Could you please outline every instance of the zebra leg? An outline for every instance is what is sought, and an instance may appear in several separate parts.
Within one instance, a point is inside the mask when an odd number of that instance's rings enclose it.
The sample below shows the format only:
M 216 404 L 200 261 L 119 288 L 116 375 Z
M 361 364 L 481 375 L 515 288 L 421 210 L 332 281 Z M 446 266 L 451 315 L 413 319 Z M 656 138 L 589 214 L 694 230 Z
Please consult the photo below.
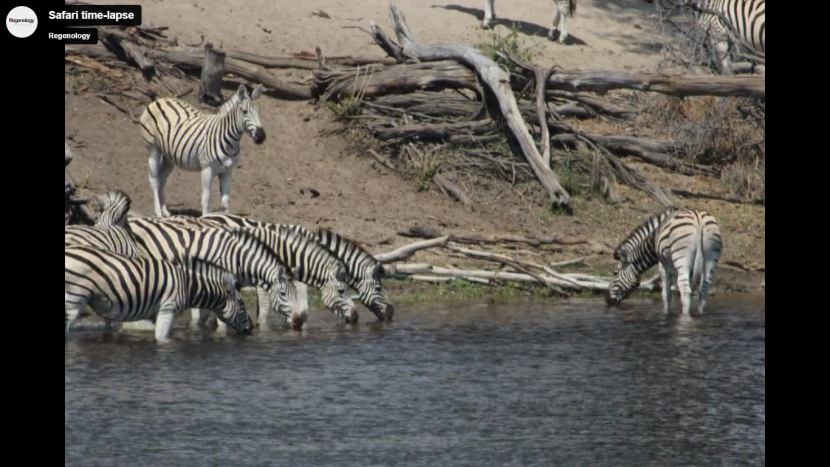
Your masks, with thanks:
M 700 289 L 698 299 L 698 316 L 702 316 L 708 297 L 708 293 L 713 281 L 713 275 L 717 262 L 709 260 L 705 265 L 704 275 L 701 279 Z
M 677 274 L 677 286 L 681 297 L 682 311 L 683 316 L 689 316 L 691 307 L 692 296 L 691 279 L 692 274 L 690 270 Z
M 81 312 L 85 304 L 82 304 L 78 306 L 73 306 L 69 308 L 65 308 L 65 332 L 70 332 L 74 324 Z
M 664 313 L 667 314 L 670 312 L 672 299 L 672 286 L 675 280 L 674 273 L 660 263 L 659 269 L 662 276 L 663 287 L 662 288 L 662 296 Z
M 227 324 L 220 320 L 218 318 L 215 313 L 211 313 L 212 317 L 212 319 L 216 321 L 217 328 L 215 332 L 224 334 L 228 332 L 228 328 Z
M 567 16 L 560 6 L 561 2 L 558 0 L 553 3 L 555 9 L 551 28 L 548 35 L 549 40 L 553 41 L 556 40 L 563 45 L 569 34 L 567 28 Z
M 209 212 L 210 200 L 210 195 L 211 187 L 214 175 L 213 171 L 210 167 L 206 167 L 201 170 L 201 177 L 202 191 L 201 198 L 202 216 L 207 215 L 210 211 Z
M 271 305 L 270 293 L 264 289 L 260 287 L 256 287 L 257 296 L 258 300 L 258 326 L 261 328 L 265 328 L 266 326 L 268 315 L 270 311 Z
M 484 18 L 481 26 L 483 29 L 487 29 L 491 27 L 493 19 L 495 19 L 494 4 L 494 0 L 485 0 Z
M 167 179 L 172 171 L 172 163 L 165 158 L 159 148 L 154 145 L 149 145 L 148 149 L 150 153 L 149 158 L 149 180 L 154 199 L 154 209 L 157 217 L 169 217 L 170 214 L 166 207 L 164 191 Z
M 223 213 L 230 213 L 230 201 L 231 197 L 230 195 L 231 189 L 232 173 L 232 169 L 226 169 L 226 171 L 218 175 L 220 184 L 221 198 L 221 202 L 220 206 Z
M 171 342 L 170 336 L 174 319 L 176 314 L 174 310 L 168 309 L 160 309 L 157 316 L 155 326 L 155 340 L 160 343 L 167 343 Z

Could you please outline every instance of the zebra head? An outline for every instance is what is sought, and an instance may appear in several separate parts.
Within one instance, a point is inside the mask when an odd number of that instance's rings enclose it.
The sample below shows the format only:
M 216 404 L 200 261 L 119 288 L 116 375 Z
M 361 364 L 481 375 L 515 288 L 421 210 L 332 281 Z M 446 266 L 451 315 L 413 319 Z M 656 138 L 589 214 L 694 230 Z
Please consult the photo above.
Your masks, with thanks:
M 236 109 L 238 113 L 237 115 L 240 119 L 242 130 L 251 136 L 255 144 L 260 145 L 266 140 L 266 134 L 260 120 L 258 107 L 254 101 L 260 98 L 263 93 L 263 87 L 259 86 L 249 95 L 247 90 L 244 84 L 241 84 L 236 94 L 237 102 Z
M 281 266 L 279 267 L 278 280 L 271 287 L 269 291 L 272 307 L 276 310 L 286 323 L 298 330 L 302 328 L 304 323 L 308 321 L 308 315 L 307 311 L 303 310 L 300 302 L 293 272 L 288 268 Z
M 381 281 L 386 273 L 382 263 L 378 263 L 372 270 L 370 275 L 359 280 L 356 287 L 360 300 L 382 321 L 391 321 L 394 315 L 394 306 L 389 301 L 385 290 Z
M 609 307 L 617 306 L 635 290 L 640 286 L 640 275 L 634 266 L 625 264 L 618 252 L 615 252 L 614 257 L 618 262 L 615 266 L 614 272 L 615 276 L 610 285 L 609 292 L 606 298 L 606 302 Z
M 359 318 L 356 307 L 351 297 L 347 294 L 349 287 L 350 278 L 346 269 L 342 263 L 338 262 L 337 269 L 330 272 L 321 290 L 323 303 L 325 307 L 331 310 L 348 324 L 357 324 Z
M 237 279 L 235 275 L 227 271 L 223 271 L 224 292 L 226 292 L 226 300 L 224 300 L 224 308 L 221 310 L 217 310 L 217 317 L 223 322 L 240 334 L 246 335 L 250 335 L 252 331 L 252 324 L 250 316 L 247 312 L 241 292 L 241 284 Z

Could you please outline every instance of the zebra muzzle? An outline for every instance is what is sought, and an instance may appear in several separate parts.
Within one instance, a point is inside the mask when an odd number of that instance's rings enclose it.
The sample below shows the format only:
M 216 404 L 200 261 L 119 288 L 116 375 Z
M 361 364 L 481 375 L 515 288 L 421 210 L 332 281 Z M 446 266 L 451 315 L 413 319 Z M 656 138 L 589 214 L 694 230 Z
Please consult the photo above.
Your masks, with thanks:
M 266 139 L 266 134 L 263 128 L 259 127 L 251 131 L 251 136 L 255 144 L 259 145 L 264 143 Z

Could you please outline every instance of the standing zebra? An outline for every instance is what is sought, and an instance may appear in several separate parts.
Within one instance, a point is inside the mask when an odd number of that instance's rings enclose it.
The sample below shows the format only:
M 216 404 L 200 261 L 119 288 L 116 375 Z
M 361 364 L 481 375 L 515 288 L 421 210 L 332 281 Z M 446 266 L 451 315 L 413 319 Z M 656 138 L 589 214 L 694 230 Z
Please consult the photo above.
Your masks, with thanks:
M 212 220 L 175 216 L 162 219 L 155 219 L 154 223 L 185 229 L 225 229 L 234 233 L 245 232 L 267 245 L 294 274 L 298 282 L 321 289 L 323 305 L 349 324 L 356 324 L 359 318 L 353 301 L 346 293 L 351 280 L 346 266 L 330 251 L 315 240 L 288 229 L 284 226 L 273 224 L 266 224 L 261 228 L 240 227 L 236 228 Z M 268 312 L 270 308 L 267 302 L 259 301 L 259 322 L 261 326 L 266 322 Z
M 707 31 L 709 44 L 720 58 L 722 74 L 731 74 L 731 60 L 729 55 L 734 45 L 732 38 L 734 37 L 757 57 L 765 59 L 765 0 L 658 0 L 660 5 L 664 8 L 669 9 L 676 7 L 690 7 L 695 13 L 698 25 Z M 655 0 L 642 0 L 647 3 L 652 4 Z
M 577 5 L 577 0 L 553 0 L 555 10 L 552 22 L 552 26 L 549 30 L 548 37 L 551 41 L 556 40 L 558 34 L 558 42 L 564 44 L 569 35 L 567 24 L 568 17 L 575 17 Z M 485 0 L 484 18 L 481 27 L 487 29 L 492 27 L 493 21 L 496 17 L 495 12 L 494 0 Z
M 722 252 L 722 240 L 717 220 L 705 211 L 679 210 L 675 208 L 670 208 L 657 216 L 653 216 L 636 228 L 615 250 L 614 259 L 618 261 L 607 299 L 608 306 L 616 306 L 640 285 L 640 276 L 655 264 L 659 264 L 662 280 L 664 312 L 668 313 L 671 305 L 672 285 L 676 282 L 681 298 L 683 314 L 689 316 L 692 298 L 692 285 L 699 281 L 698 314 L 702 314 L 705 306 L 715 270 Z
M 297 225 L 284 225 L 288 230 L 298 233 L 319 243 L 325 247 L 345 265 L 350 277 L 349 285 L 358 292 L 360 300 L 382 321 L 391 320 L 394 314 L 394 307 L 389 301 L 381 281 L 385 274 L 384 266 L 368 252 L 351 241 L 333 232 L 321 228 L 314 232 Z M 235 228 L 278 228 L 281 226 L 253 220 L 240 216 L 229 214 L 213 213 L 199 218 Z
M 293 282 L 293 271 L 268 245 L 246 231 L 231 231 L 215 228 L 193 229 L 169 222 L 167 218 L 130 218 L 129 223 L 142 255 L 149 258 L 172 260 L 184 257 L 192 257 L 206 261 L 233 272 L 244 286 L 259 286 L 263 291 L 258 298 L 270 307 L 270 303 L 275 302 L 275 307 L 285 322 L 300 328 L 307 319 L 307 313 L 303 313 L 297 300 L 297 292 Z M 193 316 L 201 316 L 200 311 L 194 311 Z
M 153 194 L 156 217 L 170 216 L 166 203 L 164 191 L 166 182 L 175 165 L 189 172 L 201 171 L 202 188 L 201 202 L 203 215 L 209 213 L 210 193 L 213 179 L 218 176 L 221 190 L 221 209 L 226 212 L 230 212 L 230 193 L 233 168 L 238 164 L 242 135 L 247 132 L 258 146 L 266 140 L 266 134 L 260 121 L 258 108 L 254 101 L 262 95 L 263 89 L 260 85 L 249 95 L 243 83 L 238 91 L 220 107 L 215 114 L 207 114 L 180 100 L 172 98 L 161 98 L 149 104 L 140 118 L 141 134 L 146 143 L 149 153 L 150 183 Z
M 86 246 L 65 247 L 65 312 L 66 330 L 69 331 L 83 308 L 88 305 L 98 314 L 108 320 L 123 321 L 134 321 L 155 319 L 155 339 L 160 342 L 168 342 L 174 319 L 187 307 L 204 307 L 220 311 L 220 319 L 241 334 L 251 334 L 251 324 L 234 275 L 200 260 L 171 261 L 141 258 L 131 258 L 108 251 Z
M 93 226 L 79 225 L 65 226 L 65 246 L 90 246 L 107 250 L 137 259 L 140 255 L 136 244 L 127 221 L 132 200 L 125 193 L 116 190 L 106 193 L 100 201 L 102 210 Z

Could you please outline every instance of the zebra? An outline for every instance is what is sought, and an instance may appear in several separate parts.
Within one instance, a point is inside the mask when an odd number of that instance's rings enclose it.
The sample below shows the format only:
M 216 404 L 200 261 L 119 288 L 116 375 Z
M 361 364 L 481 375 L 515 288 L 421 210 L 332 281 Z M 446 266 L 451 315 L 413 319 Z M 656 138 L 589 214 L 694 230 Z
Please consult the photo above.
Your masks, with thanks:
M 381 281 L 386 274 L 383 265 L 364 249 L 359 247 L 353 242 L 329 230 L 320 228 L 315 231 L 308 230 L 298 225 L 284 225 L 290 230 L 298 233 L 316 241 L 325 247 L 345 265 L 351 278 L 349 285 L 357 291 L 360 299 L 377 317 L 381 321 L 391 321 L 394 314 L 394 307 L 389 301 Z M 199 218 L 235 228 L 278 228 L 278 225 L 253 220 L 237 215 L 218 213 L 212 213 Z
M 551 27 L 548 33 L 548 37 L 551 41 L 556 40 L 558 34 L 558 42 L 564 44 L 569 36 L 567 25 L 568 18 L 576 16 L 577 4 L 577 0 L 553 0 L 555 9 Z M 496 17 L 495 12 L 494 0 L 485 0 L 484 18 L 481 27 L 485 29 L 491 28 Z
M 173 98 L 162 98 L 148 104 L 140 119 L 141 133 L 149 153 L 149 179 L 154 199 L 154 209 L 157 217 L 171 216 L 166 205 L 164 190 L 168 177 L 176 166 L 191 172 L 200 171 L 202 187 L 201 198 L 202 214 L 209 212 L 211 186 L 214 178 L 219 177 L 221 196 L 221 209 L 226 212 L 230 212 L 230 193 L 233 168 L 238 164 L 242 135 L 247 132 L 258 146 L 263 144 L 267 136 L 260 121 L 259 111 L 255 102 L 264 92 L 260 85 L 249 95 L 243 83 L 235 93 L 223 103 L 215 114 L 206 114 L 183 101 Z
M 186 229 L 226 229 L 231 232 L 246 232 L 266 244 L 295 275 L 297 281 L 321 290 L 323 305 L 348 324 L 356 324 L 359 318 L 354 302 L 346 293 L 351 279 L 347 268 L 336 256 L 313 238 L 307 237 L 282 225 L 272 224 L 264 224 L 260 227 L 243 227 L 237 228 L 201 218 L 190 218 L 183 216 L 172 216 L 155 222 Z M 268 303 L 259 302 L 259 322 L 262 326 L 266 321 L 269 308 Z M 307 304 L 303 309 L 307 311 Z
M 129 223 L 142 255 L 149 258 L 172 260 L 188 256 L 208 261 L 232 272 L 247 286 L 253 285 L 261 288 L 258 298 L 270 307 L 270 303 L 276 303 L 275 307 L 285 322 L 297 328 L 301 328 L 308 318 L 298 304 L 296 288 L 293 283 L 294 273 L 268 245 L 246 231 L 233 232 L 216 228 L 192 229 L 166 221 L 172 218 L 130 218 Z M 191 312 L 194 318 L 202 316 L 198 309 Z M 224 327 L 220 325 L 218 331 L 223 332 Z M 194 324 L 201 320 L 193 319 Z
M 690 313 L 693 283 L 700 281 L 698 301 L 698 315 L 702 314 L 706 303 L 713 276 L 722 252 L 722 240 L 718 223 L 715 218 L 705 211 L 670 208 L 658 215 L 652 216 L 634 230 L 617 247 L 613 255 L 616 261 L 615 274 L 606 300 L 609 306 L 616 306 L 640 285 L 640 276 L 655 264 L 659 264 L 663 281 L 662 292 L 664 312 L 669 313 L 672 295 L 672 284 L 676 283 L 681 296 L 682 312 L 687 317 Z
M 73 225 L 65 226 L 65 246 L 90 246 L 111 251 L 133 258 L 141 257 L 127 221 L 128 215 L 131 205 L 131 198 L 122 191 L 114 190 L 106 193 L 99 202 L 102 209 L 93 226 L 81 225 Z
M 765 0 L 659 0 L 659 5 L 667 9 L 688 6 L 695 12 L 698 24 L 708 32 L 708 40 L 712 50 L 717 52 L 721 59 L 721 74 L 731 74 L 731 62 L 729 55 L 733 45 L 733 36 L 758 58 L 765 59 Z M 642 0 L 647 3 L 653 4 L 655 0 Z
M 65 247 L 65 312 L 66 332 L 71 331 L 72 325 L 87 304 L 98 314 L 106 319 L 120 321 L 135 321 L 155 318 L 155 339 L 160 342 L 169 342 L 173 321 L 186 307 L 204 307 L 220 311 L 220 319 L 241 334 L 251 334 L 251 323 L 239 290 L 239 284 L 233 274 L 198 259 L 184 258 L 180 261 L 172 261 L 143 258 L 132 258 L 109 251 L 87 246 Z

